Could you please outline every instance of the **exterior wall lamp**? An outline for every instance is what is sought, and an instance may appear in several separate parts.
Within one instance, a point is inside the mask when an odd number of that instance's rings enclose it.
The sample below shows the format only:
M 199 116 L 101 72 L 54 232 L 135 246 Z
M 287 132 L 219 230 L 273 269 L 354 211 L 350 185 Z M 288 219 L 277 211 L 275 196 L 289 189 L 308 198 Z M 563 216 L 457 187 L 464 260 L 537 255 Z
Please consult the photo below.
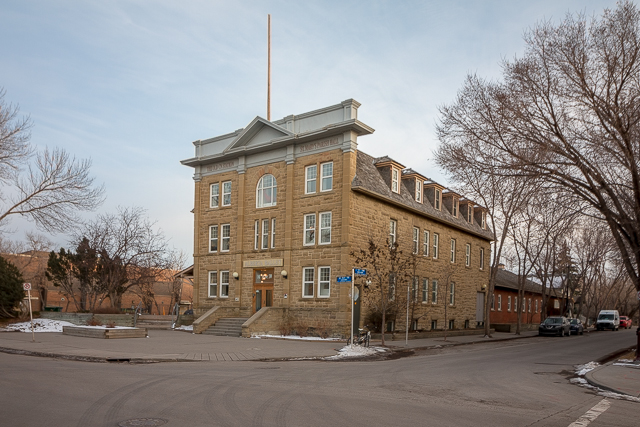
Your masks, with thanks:
M 238 272 L 233 272 L 233 275 L 232 273 L 233 278 L 237 280 L 239 279 L 239 275 Z
M 281 274 L 281 276 L 285 279 L 287 278 L 288 274 L 286 270 L 282 270 L 280 274 Z

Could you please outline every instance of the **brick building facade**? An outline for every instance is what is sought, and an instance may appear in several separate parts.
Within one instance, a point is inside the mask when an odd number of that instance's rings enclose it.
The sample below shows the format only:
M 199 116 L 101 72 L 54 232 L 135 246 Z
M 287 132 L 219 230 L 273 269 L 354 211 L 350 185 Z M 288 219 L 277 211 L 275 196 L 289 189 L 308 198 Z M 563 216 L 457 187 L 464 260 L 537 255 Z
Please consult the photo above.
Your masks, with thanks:
M 353 267 L 350 252 L 366 244 L 369 237 L 389 235 L 391 229 L 405 238 L 402 242 L 422 258 L 417 272 L 423 299 L 417 329 L 442 328 L 444 304 L 448 302 L 450 325 L 456 328 L 473 327 L 482 315 L 481 307 L 489 277 L 488 264 L 492 232 L 486 228 L 485 209 L 387 157 L 374 158 L 358 150 L 358 137 L 371 134 L 374 130 L 357 119 L 359 104 L 351 99 L 336 105 L 272 122 L 256 117 L 247 127 L 225 135 L 195 142 L 195 156 L 181 163 L 194 168 L 195 194 L 194 217 L 194 307 L 202 322 L 193 327 L 196 332 L 221 317 L 250 317 L 245 334 L 277 331 L 279 322 L 286 316 L 304 320 L 309 326 L 330 324 L 331 334 L 347 334 L 351 316 L 350 283 L 338 283 L 336 277 L 350 275 Z M 432 299 L 431 295 L 443 270 L 454 266 L 452 297 L 446 301 Z

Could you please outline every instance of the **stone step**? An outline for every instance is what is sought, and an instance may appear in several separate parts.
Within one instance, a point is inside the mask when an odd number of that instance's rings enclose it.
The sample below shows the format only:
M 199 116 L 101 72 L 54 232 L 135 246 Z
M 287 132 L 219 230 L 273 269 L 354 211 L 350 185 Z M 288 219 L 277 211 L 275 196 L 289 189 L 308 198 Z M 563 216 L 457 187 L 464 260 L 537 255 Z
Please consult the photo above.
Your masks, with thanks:
M 215 321 L 217 322 L 202 333 L 209 335 L 226 336 L 230 336 L 237 337 L 241 336 L 242 332 L 242 324 L 248 320 L 247 318 L 222 318 Z

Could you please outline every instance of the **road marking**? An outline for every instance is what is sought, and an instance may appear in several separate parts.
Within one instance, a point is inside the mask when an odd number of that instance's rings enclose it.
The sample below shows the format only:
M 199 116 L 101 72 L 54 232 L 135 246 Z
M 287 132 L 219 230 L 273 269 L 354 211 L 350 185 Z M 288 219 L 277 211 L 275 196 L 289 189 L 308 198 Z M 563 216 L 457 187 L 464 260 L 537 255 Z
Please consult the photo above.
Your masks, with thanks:
M 594 406 L 588 411 L 574 422 L 568 426 L 570 427 L 585 427 L 593 421 L 610 407 L 610 402 L 605 398 L 598 403 Z

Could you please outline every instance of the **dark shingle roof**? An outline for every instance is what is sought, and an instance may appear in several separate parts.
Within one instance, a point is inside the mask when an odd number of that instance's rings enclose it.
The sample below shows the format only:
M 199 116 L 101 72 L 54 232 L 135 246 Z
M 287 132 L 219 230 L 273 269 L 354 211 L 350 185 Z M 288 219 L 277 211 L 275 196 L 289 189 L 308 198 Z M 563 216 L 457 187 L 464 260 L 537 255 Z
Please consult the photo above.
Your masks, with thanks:
M 518 290 L 519 289 L 518 280 L 518 275 L 506 270 L 498 269 L 496 276 L 495 288 L 505 288 L 509 289 Z M 542 294 L 542 285 L 527 279 L 525 283 L 524 291 L 532 293 Z

